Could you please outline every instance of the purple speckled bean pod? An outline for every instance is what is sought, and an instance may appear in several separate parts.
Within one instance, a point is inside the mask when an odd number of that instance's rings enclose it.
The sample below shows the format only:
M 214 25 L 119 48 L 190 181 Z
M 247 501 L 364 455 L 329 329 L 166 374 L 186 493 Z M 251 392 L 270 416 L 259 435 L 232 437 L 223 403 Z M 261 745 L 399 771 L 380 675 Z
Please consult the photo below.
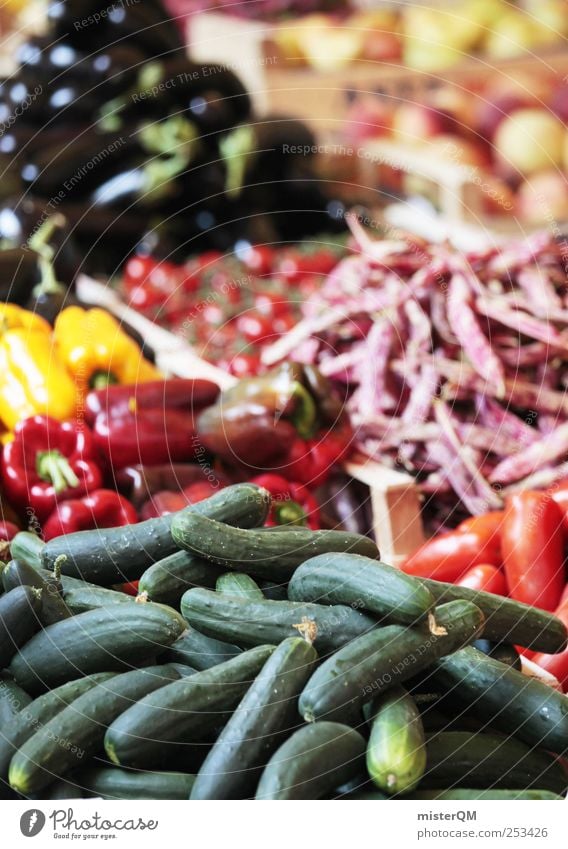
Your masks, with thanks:
M 519 310 L 515 311 L 507 308 L 500 299 L 491 299 L 487 297 L 481 297 L 476 300 L 476 308 L 481 314 L 514 330 L 519 334 L 531 337 L 554 347 L 568 349 L 568 343 L 554 327 L 546 322 Z
M 568 422 L 559 426 L 549 434 L 512 456 L 506 457 L 496 466 L 490 477 L 491 482 L 507 483 L 524 478 L 543 467 L 568 455 Z
M 475 399 L 476 409 L 482 424 L 496 432 L 504 435 L 517 443 L 517 447 L 521 445 L 527 445 L 538 440 L 538 433 L 528 422 L 521 419 L 509 410 L 504 410 L 499 403 L 483 394 L 477 394 Z

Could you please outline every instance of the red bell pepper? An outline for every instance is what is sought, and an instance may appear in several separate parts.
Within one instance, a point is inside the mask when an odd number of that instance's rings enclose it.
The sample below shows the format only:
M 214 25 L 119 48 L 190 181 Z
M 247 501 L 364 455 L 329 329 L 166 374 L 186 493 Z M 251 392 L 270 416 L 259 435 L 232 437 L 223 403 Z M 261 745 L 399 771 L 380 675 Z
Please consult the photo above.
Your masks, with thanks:
M 93 428 L 93 435 L 96 446 L 106 458 L 113 470 L 117 471 L 124 467 L 138 464 L 149 465 L 188 461 L 194 459 L 199 450 L 204 451 L 195 435 L 193 415 L 182 410 L 153 408 L 136 412 L 125 412 L 113 417 L 103 413 L 96 417 Z
M 456 583 L 460 586 L 467 587 L 479 591 L 483 591 L 503 596 L 507 596 L 507 585 L 505 577 L 501 570 L 492 565 L 486 564 L 479 564 L 466 572 Z
M 344 424 L 333 429 L 319 431 L 315 438 L 307 440 L 295 439 L 290 449 L 288 460 L 280 469 L 283 475 L 291 481 L 298 481 L 311 487 L 316 487 L 325 482 L 331 472 L 348 452 L 353 436 L 351 428 Z
M 549 655 L 540 653 L 535 654 L 532 659 L 537 665 L 554 675 L 563 687 L 564 691 L 568 693 L 568 648 L 558 654 Z M 555 615 L 568 627 L 568 596 L 555 611 Z
M 210 497 L 225 486 L 224 481 L 219 481 L 217 486 L 207 480 L 201 480 L 186 487 L 180 492 L 176 492 L 164 490 L 153 494 L 143 506 L 140 513 L 141 519 L 145 520 L 151 518 L 168 515 Z
M 502 560 L 500 535 L 495 532 L 495 522 L 492 518 L 486 522 L 482 521 L 485 517 L 475 517 L 469 529 L 461 526 L 457 530 L 441 534 L 426 542 L 402 564 L 402 570 L 409 574 L 452 583 L 457 581 L 465 572 L 475 566 L 486 564 L 500 567 Z
M 110 385 L 100 390 L 89 392 L 85 402 L 85 420 L 92 425 L 99 414 L 105 414 L 112 418 L 131 412 L 153 409 L 166 409 L 190 412 L 213 404 L 219 394 L 219 386 L 209 380 L 176 378 L 160 381 L 153 381 L 131 385 Z
M 501 534 L 505 573 L 511 598 L 550 611 L 557 609 L 565 585 L 563 516 L 560 508 L 547 492 L 525 491 L 511 496 L 507 499 Z
M 320 529 L 319 503 L 303 484 L 296 482 L 291 482 L 279 475 L 268 473 L 253 478 L 251 482 L 267 490 L 273 499 L 269 518 L 266 524 L 270 526 L 287 524 L 307 526 L 315 530 Z
M 61 535 L 98 528 L 107 528 L 135 524 L 138 520 L 135 508 L 122 496 L 111 490 L 99 489 L 80 499 L 74 499 L 59 503 L 55 510 L 43 525 L 43 536 L 46 541 Z
M 208 483 L 210 478 L 215 491 L 229 482 L 226 476 L 218 470 L 205 470 L 197 463 L 167 463 L 154 466 L 144 466 L 139 464 L 134 466 L 128 466 L 118 471 L 114 477 L 114 481 L 119 491 L 136 507 L 140 507 L 148 501 L 155 492 L 185 490 L 194 484 Z
M 41 523 L 53 512 L 57 502 L 80 496 L 101 486 L 102 476 L 91 431 L 84 425 L 74 422 L 60 422 L 45 416 L 36 416 L 22 421 L 17 425 L 13 441 L 6 444 L 2 451 L 2 474 L 6 493 L 11 503 L 20 511 L 32 510 Z
M 10 542 L 19 531 L 19 528 L 13 523 L 9 521 L 0 521 L 0 561 L 4 562 L 8 562 L 10 558 Z

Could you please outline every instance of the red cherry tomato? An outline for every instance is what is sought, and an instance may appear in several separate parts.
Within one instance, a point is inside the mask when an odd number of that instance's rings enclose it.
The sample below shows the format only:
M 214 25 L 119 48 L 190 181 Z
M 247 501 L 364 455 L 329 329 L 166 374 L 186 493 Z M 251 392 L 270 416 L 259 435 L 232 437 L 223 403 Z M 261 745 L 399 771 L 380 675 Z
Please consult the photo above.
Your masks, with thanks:
M 275 255 L 274 249 L 265 245 L 254 246 L 244 252 L 241 258 L 244 266 L 258 276 L 267 276 L 271 271 L 273 266 Z
M 237 330 L 248 342 L 255 343 L 265 340 L 267 341 L 274 336 L 274 334 L 271 322 L 268 318 L 252 311 L 243 313 L 237 318 L 236 323 Z
M 507 586 L 505 577 L 502 571 L 492 565 L 486 564 L 479 564 L 466 572 L 456 583 L 460 586 L 467 587 L 474 590 L 487 592 L 503 596 L 507 596 Z
M 239 353 L 229 360 L 224 360 L 218 364 L 231 374 L 239 378 L 253 376 L 259 373 L 260 363 L 260 358 L 258 354 L 252 353 Z
M 271 317 L 277 317 L 288 314 L 290 305 L 288 300 L 281 294 L 270 292 L 259 292 L 254 299 L 254 306 L 257 312 L 264 316 Z

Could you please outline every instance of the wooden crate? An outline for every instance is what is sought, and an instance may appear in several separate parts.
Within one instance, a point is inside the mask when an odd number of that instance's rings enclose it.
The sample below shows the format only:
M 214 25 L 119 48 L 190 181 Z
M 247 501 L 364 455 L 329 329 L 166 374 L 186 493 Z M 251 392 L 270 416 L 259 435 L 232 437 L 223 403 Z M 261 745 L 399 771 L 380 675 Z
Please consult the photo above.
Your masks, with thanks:
M 568 51 L 560 46 L 523 54 L 515 58 L 499 60 L 480 56 L 468 56 L 451 68 L 434 72 L 414 70 L 397 61 L 385 62 L 358 60 L 334 72 L 319 72 L 282 56 L 274 40 L 273 24 L 244 20 L 218 12 L 203 12 L 189 16 L 187 24 L 188 51 L 194 60 L 231 67 L 241 78 L 250 91 L 257 114 L 261 116 L 269 112 L 285 114 L 302 118 L 317 132 L 340 129 L 350 103 L 360 94 L 372 94 L 390 99 L 418 100 L 427 92 L 449 84 L 459 86 L 482 85 L 485 80 L 508 76 L 519 70 L 555 72 L 560 75 L 568 73 Z
M 345 463 L 345 471 L 353 478 L 367 485 L 369 489 L 373 515 L 373 526 L 377 543 L 385 562 L 397 565 L 424 541 L 419 494 L 413 478 L 365 458 L 358 458 Z M 198 357 L 182 338 L 160 327 L 127 306 L 112 288 L 83 275 L 79 279 L 77 285 L 78 296 L 89 303 L 96 303 L 136 329 L 156 353 L 156 366 L 166 374 L 187 378 L 202 378 L 211 380 L 224 389 L 234 385 L 238 380 L 224 371 Z

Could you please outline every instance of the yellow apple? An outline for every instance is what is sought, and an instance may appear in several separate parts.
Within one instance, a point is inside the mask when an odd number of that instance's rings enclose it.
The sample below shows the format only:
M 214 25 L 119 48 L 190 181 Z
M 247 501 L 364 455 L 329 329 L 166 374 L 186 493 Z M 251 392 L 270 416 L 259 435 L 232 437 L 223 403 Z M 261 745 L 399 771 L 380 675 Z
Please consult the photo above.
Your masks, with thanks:
M 555 116 L 541 108 L 528 108 L 514 111 L 503 120 L 496 130 L 494 141 L 496 155 L 504 171 L 517 172 L 527 175 L 561 165 L 565 138 L 565 127 Z

